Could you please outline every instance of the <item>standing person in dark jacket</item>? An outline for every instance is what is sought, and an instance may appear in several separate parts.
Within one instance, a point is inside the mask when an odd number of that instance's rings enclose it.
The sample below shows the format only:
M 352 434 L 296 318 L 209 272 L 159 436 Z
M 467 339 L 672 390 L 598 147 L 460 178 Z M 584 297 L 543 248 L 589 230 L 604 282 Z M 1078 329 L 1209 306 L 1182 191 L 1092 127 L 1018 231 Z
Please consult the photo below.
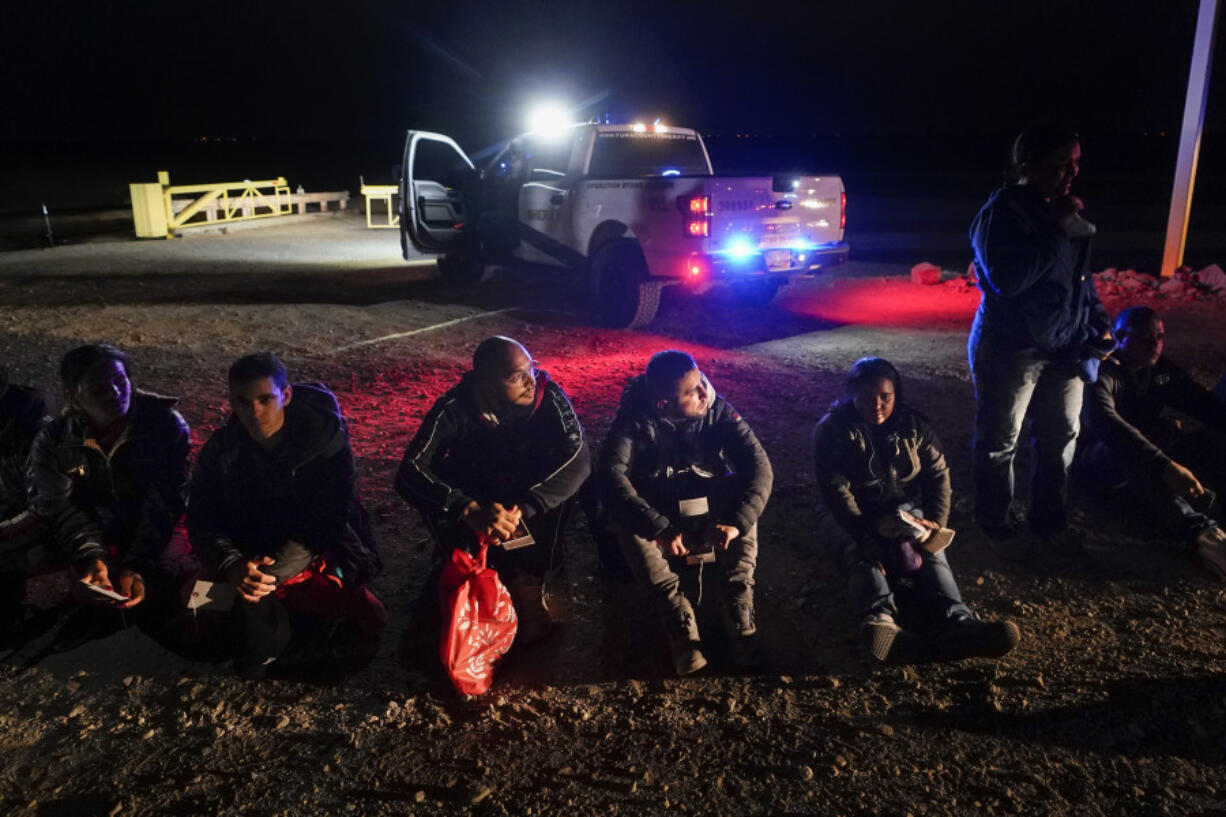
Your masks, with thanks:
M 289 384 L 285 367 L 273 354 L 256 353 L 234 362 L 227 375 L 232 416 L 203 446 L 192 475 L 187 522 L 191 540 L 213 569 L 237 588 L 235 670 L 241 677 L 260 679 L 288 645 L 295 626 L 311 620 L 333 623 L 348 622 L 369 646 L 387 621 L 385 608 L 366 587 L 381 567 L 357 493 L 356 471 L 346 423 L 334 395 L 320 383 Z
M 48 422 L 46 402 L 42 394 L 32 389 L 9 383 L 6 371 L 0 368 L 0 632 L 11 630 L 26 613 L 22 603 L 24 592 L 26 571 L 42 560 L 38 552 L 51 545 L 48 526 L 28 508 L 26 473 L 33 440 L 40 428 Z
M 845 395 L 819 420 L 813 435 L 814 468 L 820 495 L 818 540 L 847 576 L 855 612 L 862 620 L 861 636 L 868 651 L 878 660 L 894 662 L 1004 655 L 1017 643 L 1019 630 L 1009 621 L 987 623 L 977 619 L 963 601 L 943 550 L 931 553 L 921 544 L 947 524 L 951 498 L 950 478 L 941 443 L 925 417 L 902 401 L 901 378 L 894 366 L 881 358 L 863 358 L 854 364 L 845 380 Z M 926 533 L 899 523 L 899 509 L 909 513 Z M 911 605 L 896 605 L 895 588 L 904 589 Z M 905 630 L 895 620 L 900 617 L 918 624 Z
M 142 604 L 152 592 L 163 605 L 178 597 L 178 584 L 194 575 L 196 566 L 181 525 L 191 443 L 187 424 L 173 407 L 178 399 L 134 390 L 130 377 L 131 359 L 123 352 L 105 343 L 76 347 L 64 356 L 60 369 L 65 401 L 63 414 L 44 427 L 35 438 L 29 459 L 28 486 L 31 511 L 50 525 L 57 552 L 67 559 L 80 582 L 74 585 L 74 595 L 83 600 L 127 610 Z M 128 600 L 112 601 L 87 589 L 87 585 L 117 592 Z
M 1066 520 L 1067 476 L 1073 458 L 1083 394 L 1083 378 L 1092 379 L 1099 360 L 1112 349 L 1109 324 L 1089 271 L 1090 236 L 1094 228 L 1078 216 L 1084 204 L 1069 191 L 1080 167 L 1081 147 L 1076 132 L 1046 122 L 1026 129 L 1013 144 L 1012 182 L 994 192 L 978 213 L 969 231 L 982 297 L 967 344 L 976 397 L 973 455 L 976 518 L 984 532 L 997 541 L 1015 537 L 1010 511 L 1014 492 L 1014 459 L 1023 422 L 1029 410 L 1035 454 L 1029 521 L 1032 531 L 1061 549 L 1077 549 L 1078 543 Z
M 1214 496 L 1226 489 L 1226 404 L 1163 356 L 1165 329 L 1159 314 L 1149 307 L 1134 306 L 1119 314 L 1113 330 L 1120 347 L 1102 364 L 1097 382 L 1090 388 L 1083 414 L 1085 426 L 1077 457 L 1078 469 L 1100 488 L 1124 488 L 1133 508 L 1147 515 L 1155 515 L 1171 533 L 1186 540 L 1196 549 L 1206 567 L 1221 580 L 1226 580 L 1226 533 L 1207 512 Z M 1201 423 L 1207 430 L 1193 433 L 1163 413 L 1170 408 Z
M 769 498 L 774 478 L 768 456 L 748 425 L 724 397 L 717 395 L 691 356 L 675 349 L 654 354 L 644 373 L 629 381 L 600 454 L 596 483 L 625 558 L 638 583 L 650 591 L 665 628 L 676 673 L 685 676 L 706 666 L 693 607 L 681 588 L 681 573 L 696 569 L 691 564 L 701 552 L 711 553 L 719 567 L 724 591 L 723 620 L 730 636 L 733 660 L 743 665 L 759 660 L 750 639 L 756 632 L 753 591 L 758 548 L 757 521 Z
M 481 536 L 495 545 L 488 552 L 489 562 L 507 584 L 519 619 L 518 641 L 529 644 L 544 637 L 551 628 L 543 590 L 544 574 L 554 566 L 566 503 L 576 494 L 590 472 L 590 454 L 578 419 L 565 393 L 533 360 L 522 344 L 500 335 L 484 339 L 474 351 L 472 369 L 431 407 L 406 450 L 394 484 L 399 494 L 420 512 L 440 548 L 447 552 L 458 547 L 477 549 Z M 496 545 L 511 538 L 522 523 L 537 543 L 510 551 Z

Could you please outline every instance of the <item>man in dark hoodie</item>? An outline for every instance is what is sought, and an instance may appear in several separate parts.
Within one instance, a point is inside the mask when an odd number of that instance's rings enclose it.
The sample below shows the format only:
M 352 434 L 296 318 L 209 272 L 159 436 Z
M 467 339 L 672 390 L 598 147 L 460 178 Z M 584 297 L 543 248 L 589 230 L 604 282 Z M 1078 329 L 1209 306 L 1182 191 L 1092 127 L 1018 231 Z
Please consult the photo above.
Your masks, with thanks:
M 187 522 L 190 539 L 211 567 L 237 589 L 234 665 L 237 675 L 258 680 L 285 649 L 293 633 L 291 618 L 336 624 L 348 622 L 365 642 L 372 643 L 386 622 L 386 611 L 366 586 L 381 567 L 358 496 L 354 459 L 345 422 L 334 395 L 320 383 L 289 384 L 285 366 L 271 353 L 257 353 L 237 360 L 228 371 L 229 399 L 234 414 L 202 447 L 191 480 Z
M 476 548 L 482 537 L 495 545 L 488 552 L 489 563 L 505 581 L 520 619 L 517 639 L 529 644 L 547 635 L 551 625 L 543 591 L 543 575 L 557 563 L 556 548 L 567 501 L 574 496 L 590 473 L 590 454 L 578 419 L 565 393 L 533 360 L 522 344 L 500 335 L 484 339 L 473 352 L 472 369 L 431 407 L 406 450 L 394 484 L 399 494 L 420 512 L 441 549 Z M 522 526 L 536 540 L 533 546 L 507 550 L 497 545 L 513 538 Z
M 754 664 L 758 658 L 750 640 L 756 632 L 753 591 L 757 552 L 757 521 L 769 498 L 773 477 L 769 458 L 749 426 L 722 396 L 717 395 L 690 355 L 674 349 L 653 354 L 644 374 L 631 379 L 624 392 L 597 466 L 597 487 L 628 564 L 637 581 L 651 592 L 668 637 L 675 671 L 679 675 L 691 674 L 706 665 L 693 608 L 681 588 L 681 574 L 696 569 L 700 577 L 703 563 L 712 557 L 720 569 L 724 593 L 723 619 L 730 638 L 732 658 L 738 664 Z
M 1226 490 L 1226 436 L 1226 404 L 1163 355 L 1165 339 L 1164 323 L 1156 311 L 1143 305 L 1124 310 L 1116 319 L 1113 333 L 1121 345 L 1102 365 L 1097 382 L 1089 390 L 1083 414 L 1085 429 L 1076 454 L 1078 469 L 1096 487 L 1122 490 L 1131 508 L 1156 517 L 1164 527 L 1196 549 L 1205 567 L 1220 580 L 1226 580 L 1226 534 L 1209 512 L 1216 493 Z M 1202 424 L 1205 430 L 1193 431 L 1165 413 L 1171 409 Z
M 28 508 L 26 472 L 33 440 L 40 428 L 48 422 L 46 402 L 42 394 L 32 389 L 9 383 L 6 370 L 0 369 L 0 633 L 7 631 L 24 616 L 23 598 L 26 572 L 41 560 L 38 551 L 51 544 L 47 525 Z
M 161 610 L 177 599 L 181 583 L 192 575 L 195 568 L 181 523 L 191 444 L 187 424 L 173 407 L 178 399 L 135 390 L 131 381 L 131 360 L 124 352 L 103 343 L 77 347 L 64 356 L 60 369 L 65 401 L 63 414 L 42 428 L 33 441 L 28 472 L 29 509 L 50 527 L 57 555 L 68 560 L 79 581 L 73 584 L 74 594 L 83 601 L 125 610 L 141 606 L 140 620 L 152 615 L 150 597 Z M 98 590 L 118 594 L 122 599 L 109 597 Z

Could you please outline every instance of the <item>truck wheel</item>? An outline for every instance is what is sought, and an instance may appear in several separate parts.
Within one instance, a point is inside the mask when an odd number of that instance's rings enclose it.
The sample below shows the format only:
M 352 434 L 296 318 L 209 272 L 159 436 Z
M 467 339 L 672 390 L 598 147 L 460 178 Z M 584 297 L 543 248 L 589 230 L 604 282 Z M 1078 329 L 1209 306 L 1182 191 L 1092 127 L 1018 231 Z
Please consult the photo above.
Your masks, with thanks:
M 438 270 L 442 279 L 449 283 L 459 285 L 468 285 L 478 283 L 484 277 L 485 267 L 478 255 L 467 253 L 451 253 L 439 257 L 437 261 Z
M 773 300 L 784 283 L 778 279 L 767 279 L 736 283 L 732 285 L 732 293 L 735 301 L 743 305 L 754 306 L 766 306 Z
M 649 280 L 646 262 L 641 249 L 634 240 L 618 239 L 605 244 L 598 249 L 592 261 L 592 282 L 593 310 L 601 324 L 614 328 L 634 329 L 647 326 L 654 318 L 658 309 L 663 283 Z

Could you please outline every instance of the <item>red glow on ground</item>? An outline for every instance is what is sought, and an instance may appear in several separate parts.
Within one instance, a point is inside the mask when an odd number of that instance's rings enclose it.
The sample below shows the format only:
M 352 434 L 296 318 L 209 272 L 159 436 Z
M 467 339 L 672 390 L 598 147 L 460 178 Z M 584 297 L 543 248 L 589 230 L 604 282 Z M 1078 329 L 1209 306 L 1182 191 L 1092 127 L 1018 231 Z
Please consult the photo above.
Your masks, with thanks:
M 788 296 L 779 306 L 786 310 L 836 324 L 947 330 L 953 328 L 968 329 L 979 302 L 979 290 L 957 281 L 931 286 L 918 285 L 901 278 L 862 278 L 837 280 L 829 288 L 805 287 Z

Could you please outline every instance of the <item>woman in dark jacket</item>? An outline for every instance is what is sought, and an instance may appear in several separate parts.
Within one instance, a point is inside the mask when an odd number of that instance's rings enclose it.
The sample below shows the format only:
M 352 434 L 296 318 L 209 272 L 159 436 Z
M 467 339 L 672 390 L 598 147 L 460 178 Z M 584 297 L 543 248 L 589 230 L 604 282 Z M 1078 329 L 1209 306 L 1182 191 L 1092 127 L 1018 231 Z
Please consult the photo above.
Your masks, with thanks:
M 139 604 L 146 598 L 146 583 L 175 567 L 177 579 L 186 579 L 195 569 L 180 521 L 184 510 L 190 443 L 188 426 L 173 406 L 178 400 L 135 390 L 130 379 L 130 357 L 112 346 L 97 344 L 75 348 L 63 358 L 60 374 L 65 394 L 65 412 L 38 432 L 32 447 L 28 476 L 31 510 L 51 526 L 56 547 L 68 559 L 79 582 L 75 589 L 78 597 L 127 609 Z M 86 585 L 128 597 L 122 602 L 91 591 Z M 168 560 L 171 555 L 181 558 L 172 566 Z
M 845 394 L 817 424 L 813 437 L 814 468 L 820 495 L 818 538 L 823 548 L 834 556 L 847 576 L 855 613 L 863 619 L 861 635 L 871 655 L 882 661 L 909 661 L 1004 655 L 1018 642 L 1018 629 L 1010 622 L 980 622 L 963 601 L 943 551 L 933 546 L 952 535 L 946 530 L 951 500 L 950 476 L 940 442 L 925 417 L 901 401 L 901 379 L 894 365 L 878 357 L 858 360 L 847 374 Z M 904 630 L 895 620 L 901 614 L 913 626 Z
M 1037 535 L 1071 548 L 1076 545 L 1066 522 L 1067 473 L 1073 459 L 1084 381 L 1096 376 L 1097 362 L 1113 349 L 1108 317 L 1097 295 L 1089 269 L 1090 238 L 1095 228 L 1079 216 L 1083 203 L 1069 191 L 1079 169 L 1081 150 L 1076 132 L 1044 122 L 1019 134 L 1013 148 L 1011 182 L 995 191 L 976 216 L 969 232 L 982 296 L 967 345 L 976 396 L 973 458 L 976 520 L 994 541 L 1016 536 L 1010 513 L 1014 489 L 1013 463 L 1023 421 L 1029 409 L 1035 443 L 1035 464 L 1028 524 Z

